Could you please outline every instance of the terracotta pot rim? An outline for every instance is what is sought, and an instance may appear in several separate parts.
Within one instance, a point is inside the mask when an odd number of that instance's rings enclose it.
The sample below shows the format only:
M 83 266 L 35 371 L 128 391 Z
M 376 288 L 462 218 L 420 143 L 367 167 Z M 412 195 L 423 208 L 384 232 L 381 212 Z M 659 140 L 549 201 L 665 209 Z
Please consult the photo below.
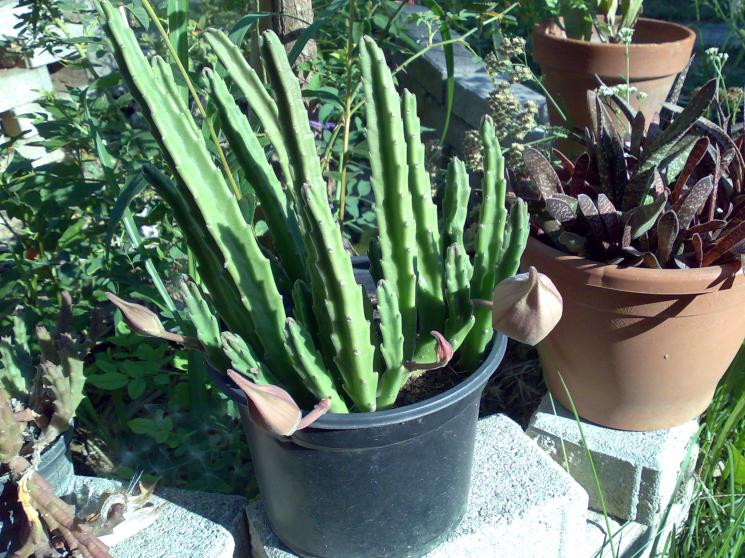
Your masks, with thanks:
M 651 53 L 655 50 L 665 48 L 674 43 L 684 43 L 690 41 L 695 41 L 696 33 L 689 27 L 673 22 L 650 18 L 639 18 L 636 26 L 655 28 L 666 27 L 681 32 L 681 38 L 659 42 L 648 42 L 636 43 L 632 41 L 629 47 L 630 51 L 647 51 Z M 547 33 L 548 28 L 555 23 L 551 18 L 534 24 L 533 35 L 545 41 L 575 45 L 586 49 L 601 50 L 612 52 L 621 52 L 625 57 L 625 45 L 621 43 L 608 43 L 594 42 L 552 35 Z
M 550 246 L 531 235 L 526 249 L 545 262 L 545 267 L 536 266 L 539 270 L 550 275 L 551 268 L 561 268 L 563 273 L 572 274 L 576 280 L 589 286 L 610 290 L 655 295 L 697 295 L 732 288 L 735 283 L 741 288 L 745 287 L 745 275 L 739 272 L 741 266 L 736 263 L 684 270 L 629 267 L 607 264 L 568 254 Z

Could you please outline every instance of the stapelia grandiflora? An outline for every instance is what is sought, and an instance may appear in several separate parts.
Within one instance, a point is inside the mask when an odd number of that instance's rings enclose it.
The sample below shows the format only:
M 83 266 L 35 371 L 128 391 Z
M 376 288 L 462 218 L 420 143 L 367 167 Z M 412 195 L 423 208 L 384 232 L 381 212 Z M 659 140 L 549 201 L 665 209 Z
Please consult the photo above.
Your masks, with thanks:
M 268 384 L 256 384 L 234 370 L 228 370 L 228 375 L 247 396 L 250 416 L 255 423 L 269 432 L 279 436 L 289 436 L 298 430 L 305 428 L 326 413 L 330 406 L 330 401 L 326 399 L 321 400 L 304 418 L 299 407 L 290 395 L 283 389 L 277 386 Z
M 492 301 L 475 301 L 479 305 L 491 308 L 493 328 L 522 343 L 535 346 L 552 331 L 562 316 L 563 302 L 561 295 L 551 279 L 531 266 L 528 271 L 503 280 L 495 288 Z

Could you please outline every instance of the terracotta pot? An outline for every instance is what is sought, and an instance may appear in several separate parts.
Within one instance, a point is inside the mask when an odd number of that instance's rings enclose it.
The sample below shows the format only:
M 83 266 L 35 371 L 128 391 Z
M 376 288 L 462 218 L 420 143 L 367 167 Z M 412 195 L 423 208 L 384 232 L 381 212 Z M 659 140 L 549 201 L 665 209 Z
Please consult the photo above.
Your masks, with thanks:
M 623 268 L 568 255 L 531 238 L 523 257 L 523 267 L 533 265 L 553 280 L 564 299 L 564 313 L 557 327 L 538 347 L 546 381 L 553 396 L 569 409 L 571 404 L 559 376 L 563 377 L 579 415 L 588 420 L 609 427 L 628 430 L 656 430 L 683 423 L 701 414 L 710 403 L 716 386 L 739 349 L 745 336 L 745 277 L 735 264 L 687 270 L 657 270 L 645 268 Z
M 566 123 L 549 100 L 548 105 L 550 122 L 555 125 L 571 125 L 582 128 L 591 124 L 586 99 L 587 91 L 596 89 L 600 85 L 598 78 L 608 86 L 624 83 L 627 72 L 626 45 L 566 39 L 563 32 L 555 22 L 545 21 L 535 25 L 533 31 L 533 57 L 540 66 L 544 79 L 544 85 L 565 112 L 570 122 Z M 629 83 L 648 96 L 640 104 L 632 94 L 631 105 L 641 109 L 645 116 L 647 125 L 666 99 L 676 77 L 685 67 L 690 59 L 696 36 L 694 32 L 686 27 L 665 21 L 641 18 L 637 22 L 629 52 Z

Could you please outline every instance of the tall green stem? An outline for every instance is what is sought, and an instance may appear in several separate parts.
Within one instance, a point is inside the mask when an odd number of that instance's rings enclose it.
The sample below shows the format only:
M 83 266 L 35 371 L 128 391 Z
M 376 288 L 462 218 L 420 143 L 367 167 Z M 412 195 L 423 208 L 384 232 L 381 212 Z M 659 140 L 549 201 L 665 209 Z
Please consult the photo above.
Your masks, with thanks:
M 348 28 L 345 52 L 346 60 L 346 94 L 343 121 L 343 134 L 340 170 L 341 175 L 340 180 L 339 215 L 339 226 L 343 227 L 345 212 L 347 177 L 349 158 L 349 152 L 348 154 L 352 111 L 352 105 L 357 88 L 352 92 L 352 77 L 354 62 L 353 56 L 354 42 L 354 38 L 353 34 L 355 17 L 355 0 L 350 0 L 349 5 Z
M 226 157 L 220 145 L 219 139 L 210 119 L 189 76 L 187 71 L 180 59 L 178 54 L 171 43 L 168 35 L 160 22 L 157 14 L 148 0 L 142 0 L 143 5 L 151 18 L 168 49 L 170 55 L 179 70 L 196 105 L 208 128 L 213 143 L 216 150 L 225 174 L 238 200 L 242 197 L 238 186 L 231 171 Z

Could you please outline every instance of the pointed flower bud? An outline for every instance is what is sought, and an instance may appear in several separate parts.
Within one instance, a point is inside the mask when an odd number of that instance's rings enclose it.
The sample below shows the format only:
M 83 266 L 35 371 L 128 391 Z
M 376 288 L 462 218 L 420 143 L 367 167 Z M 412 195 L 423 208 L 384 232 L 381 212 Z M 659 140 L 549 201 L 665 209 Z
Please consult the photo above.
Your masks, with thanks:
M 409 371 L 437 369 L 446 366 L 452 358 L 454 353 L 453 347 L 441 333 L 433 330 L 429 333 L 436 339 L 437 343 L 436 351 L 437 361 L 432 363 L 419 363 L 412 361 L 408 361 L 404 363 L 404 367 Z
M 228 375 L 247 396 L 250 416 L 257 425 L 271 433 L 280 436 L 290 436 L 295 432 L 308 426 L 328 411 L 330 404 L 328 399 L 321 400 L 310 413 L 303 417 L 300 409 L 289 394 L 283 389 L 277 386 L 268 384 L 256 384 L 237 372 L 229 370 Z
M 136 333 L 143 336 L 155 337 L 181 344 L 187 347 L 203 350 L 201 343 L 196 339 L 166 330 L 156 314 L 144 306 L 139 304 L 126 301 L 118 297 L 112 293 L 106 293 L 107 298 L 121 311 L 125 321 L 130 328 Z
M 530 345 L 536 345 L 552 331 L 562 316 L 563 302 L 561 295 L 551 280 L 531 266 L 528 272 L 519 274 L 504 280 L 495 287 L 492 303 L 481 304 L 491 307 L 493 327 L 514 340 Z
M 157 315 L 146 307 L 142 305 L 126 301 L 118 297 L 112 293 L 106 293 L 107 298 L 120 310 L 127 324 L 134 332 L 144 336 L 161 337 L 166 331 Z

